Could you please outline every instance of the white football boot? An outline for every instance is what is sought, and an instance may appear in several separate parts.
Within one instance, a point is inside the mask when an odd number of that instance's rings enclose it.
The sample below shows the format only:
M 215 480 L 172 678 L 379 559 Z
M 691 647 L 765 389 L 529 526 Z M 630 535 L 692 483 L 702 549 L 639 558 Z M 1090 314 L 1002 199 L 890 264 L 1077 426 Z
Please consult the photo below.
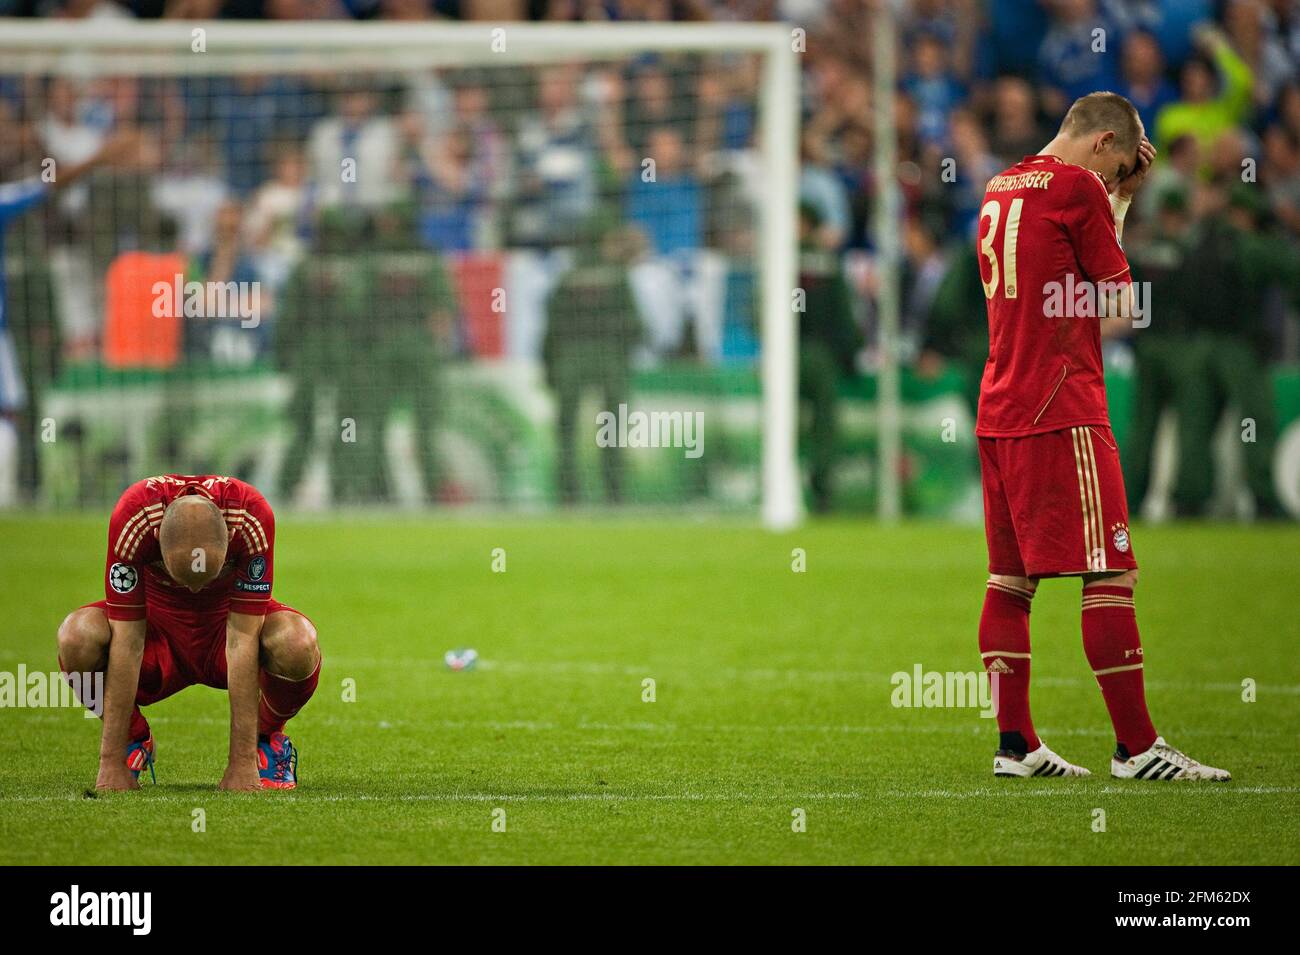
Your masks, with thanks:
M 1118 753 L 1111 761 L 1111 773 L 1113 777 L 1125 779 L 1131 778 L 1153 780 L 1194 780 L 1227 781 L 1232 778 L 1228 771 L 1201 764 L 1180 751 L 1168 745 L 1162 737 L 1157 737 L 1154 743 L 1146 752 L 1121 760 Z
M 1000 750 L 994 757 L 994 775 L 1004 777 L 1056 776 L 1083 777 L 1092 775 L 1088 769 L 1071 763 L 1064 759 L 1040 742 L 1040 746 L 1034 751 L 1023 756 Z

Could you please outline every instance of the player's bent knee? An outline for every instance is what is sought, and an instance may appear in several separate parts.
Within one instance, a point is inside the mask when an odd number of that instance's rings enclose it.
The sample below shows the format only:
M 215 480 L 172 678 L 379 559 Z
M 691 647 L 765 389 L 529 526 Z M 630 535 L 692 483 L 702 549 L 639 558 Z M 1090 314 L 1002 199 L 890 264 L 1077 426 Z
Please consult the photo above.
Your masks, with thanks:
M 1122 573 L 1112 582 L 1114 586 L 1124 587 L 1130 590 L 1135 589 L 1138 579 L 1139 574 L 1137 569 L 1133 568 Z
M 66 670 L 89 671 L 102 668 L 111 632 L 106 612 L 98 607 L 82 607 L 69 614 L 57 630 L 57 641 L 59 657 Z
M 274 623 L 269 619 L 263 634 L 267 668 L 276 675 L 291 680 L 301 680 L 310 677 L 319 662 L 319 651 L 316 630 L 310 621 L 300 614 L 283 612 L 273 615 Z
M 1097 574 L 1084 576 L 1084 588 L 1093 585 L 1101 585 L 1124 588 L 1130 590 L 1134 590 L 1138 579 L 1138 569 L 1134 568 L 1116 574 L 1106 575 Z
M 990 574 L 989 581 L 1007 587 L 1024 592 L 1032 598 L 1037 586 L 1037 581 L 1026 577 L 1001 574 Z

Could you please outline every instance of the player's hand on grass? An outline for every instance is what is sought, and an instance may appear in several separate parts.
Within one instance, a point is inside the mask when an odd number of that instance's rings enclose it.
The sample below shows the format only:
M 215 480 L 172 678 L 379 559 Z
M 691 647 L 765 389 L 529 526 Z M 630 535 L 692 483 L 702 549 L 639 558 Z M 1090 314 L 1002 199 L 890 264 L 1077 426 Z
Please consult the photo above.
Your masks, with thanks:
M 250 759 L 228 764 L 227 768 L 219 785 L 219 789 L 235 791 L 261 791 L 260 780 L 255 761 Z
M 122 760 L 101 761 L 95 787 L 99 791 L 119 791 L 136 790 L 140 788 L 138 781 Z
M 1122 199 L 1130 200 L 1143 182 L 1155 159 L 1156 149 L 1147 138 L 1143 137 L 1138 149 L 1137 166 L 1122 179 L 1118 180 L 1115 185 L 1115 195 Z

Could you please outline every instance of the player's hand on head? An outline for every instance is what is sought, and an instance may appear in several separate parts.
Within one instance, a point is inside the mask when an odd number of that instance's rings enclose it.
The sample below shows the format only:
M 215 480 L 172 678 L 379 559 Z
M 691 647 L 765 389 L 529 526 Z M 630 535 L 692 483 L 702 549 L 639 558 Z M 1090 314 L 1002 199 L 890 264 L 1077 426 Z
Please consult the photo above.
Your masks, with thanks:
M 1136 167 L 1123 178 L 1116 183 L 1115 194 L 1124 199 L 1131 199 L 1143 182 L 1155 159 L 1156 150 L 1152 143 L 1144 136 L 1138 148 Z
M 1156 156 L 1157 150 L 1147 137 L 1144 136 L 1138 148 L 1138 167 L 1134 172 L 1144 176 L 1151 167 L 1154 162 Z

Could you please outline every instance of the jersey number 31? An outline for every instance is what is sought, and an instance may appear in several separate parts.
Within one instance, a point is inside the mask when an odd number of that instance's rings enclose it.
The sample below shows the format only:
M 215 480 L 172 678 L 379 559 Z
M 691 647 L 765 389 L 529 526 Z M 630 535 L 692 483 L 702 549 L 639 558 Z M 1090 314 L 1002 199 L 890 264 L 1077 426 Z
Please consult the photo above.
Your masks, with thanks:
M 1016 250 L 1023 198 L 1016 198 L 1010 201 L 1004 235 L 1002 257 L 1005 275 L 1003 290 L 1005 298 L 1014 300 L 1017 296 L 1016 281 Z M 981 223 L 986 216 L 991 220 L 988 229 L 980 244 L 980 251 L 989 263 L 991 271 L 989 280 L 982 283 L 987 300 L 993 298 L 999 284 L 999 261 L 993 246 L 1002 213 L 1001 203 L 997 200 L 989 200 L 982 208 L 980 214 Z

